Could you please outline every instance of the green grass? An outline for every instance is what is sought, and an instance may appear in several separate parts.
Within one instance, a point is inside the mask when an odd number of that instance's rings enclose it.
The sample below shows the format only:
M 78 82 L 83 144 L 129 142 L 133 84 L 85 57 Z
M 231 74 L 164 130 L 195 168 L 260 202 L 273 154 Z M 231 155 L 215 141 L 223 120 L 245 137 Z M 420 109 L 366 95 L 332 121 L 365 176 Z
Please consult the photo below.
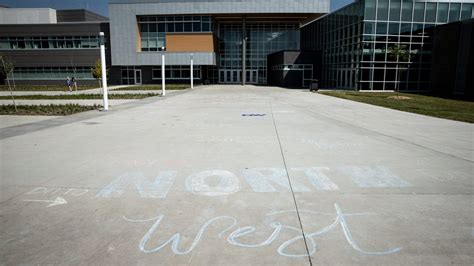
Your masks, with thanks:
M 114 91 L 119 91 L 138 90 L 161 90 L 163 86 L 159 85 L 136 85 L 138 86 L 133 86 L 125 87 L 117 89 L 114 89 Z M 185 89 L 190 88 L 190 85 L 188 84 L 166 84 L 166 90 L 181 90 Z
M 63 116 L 70 115 L 75 113 L 93 110 L 98 110 L 101 106 L 97 105 L 91 106 L 83 106 L 76 104 L 66 104 L 64 105 L 34 105 L 30 106 L 26 105 L 18 105 L 17 107 L 18 111 L 15 111 L 14 105 L 0 105 L 0 115 L 28 115 L 51 116 Z
M 353 92 L 330 91 L 332 92 L 318 92 L 321 94 L 327 95 L 350 100 L 376 105 L 393 109 L 441 118 L 474 123 L 474 102 L 465 101 L 440 98 L 422 95 L 402 93 L 391 93 Z M 404 97 L 409 97 L 404 99 L 394 99 L 393 96 Z
M 63 91 L 67 90 L 70 91 L 68 87 L 64 85 L 16 85 L 14 89 L 12 85 L 13 92 L 14 91 Z M 78 86 L 78 90 L 84 90 L 93 89 L 99 87 L 96 85 L 92 86 L 88 85 L 80 85 L 82 86 Z M 0 91 L 9 91 L 8 85 L 0 85 Z
M 65 94 L 63 95 L 17 95 L 13 97 L 17 100 L 81 100 L 98 99 L 102 99 L 102 94 Z M 108 97 L 110 99 L 141 99 L 156 96 L 160 95 L 155 93 L 137 94 L 130 94 L 109 94 Z M 0 100 L 11 100 L 11 96 L 0 96 Z

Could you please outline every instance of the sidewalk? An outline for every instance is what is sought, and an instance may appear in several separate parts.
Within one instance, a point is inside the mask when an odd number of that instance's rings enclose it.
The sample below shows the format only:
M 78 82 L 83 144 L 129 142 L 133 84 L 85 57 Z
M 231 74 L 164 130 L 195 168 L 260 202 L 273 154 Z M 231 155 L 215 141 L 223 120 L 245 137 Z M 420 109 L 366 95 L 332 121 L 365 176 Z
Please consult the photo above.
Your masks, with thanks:
M 13 95 L 54 95 L 89 94 L 102 94 L 101 88 L 97 88 L 93 89 L 86 90 L 69 92 L 61 91 L 13 91 Z M 118 86 L 112 86 L 108 89 L 109 94 L 140 94 L 157 93 L 161 93 L 161 90 L 139 90 L 121 91 L 117 91 L 117 89 L 134 86 L 132 85 L 122 85 Z M 10 91 L 0 91 L 0 96 L 11 96 Z M 168 90 L 167 93 L 172 91 L 173 90 Z
M 98 105 L 102 105 L 103 101 L 101 99 L 98 99 L 94 100 L 15 100 L 16 104 L 19 105 L 46 105 L 53 104 L 57 105 L 68 104 L 77 104 L 87 106 Z M 140 100 L 141 99 L 123 99 L 121 100 L 109 100 L 109 105 L 111 106 L 115 106 L 121 104 L 132 102 Z M 0 105 L 9 105 L 13 104 L 11 100 L 0 100 Z
M 0 129 L 1 164 L 0 179 L 0 240 L 3 244 L 0 255 L 5 265 L 36 264 L 167 265 L 309 265 L 309 259 L 313 264 L 374 265 L 462 264 L 471 266 L 474 259 L 473 216 L 473 124 L 418 115 L 298 90 L 259 86 L 216 85 L 163 97 L 154 97 L 112 108 L 107 112 L 91 111 L 14 127 Z

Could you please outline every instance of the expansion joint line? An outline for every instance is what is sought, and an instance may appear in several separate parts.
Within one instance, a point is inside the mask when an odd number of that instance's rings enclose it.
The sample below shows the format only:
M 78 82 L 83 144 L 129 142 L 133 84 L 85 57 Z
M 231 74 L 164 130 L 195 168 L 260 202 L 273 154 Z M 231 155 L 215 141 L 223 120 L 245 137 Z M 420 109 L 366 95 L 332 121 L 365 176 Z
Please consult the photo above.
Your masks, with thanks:
M 276 123 L 273 110 L 272 100 L 270 98 L 270 108 L 271 110 L 273 123 L 278 141 L 281 154 L 286 174 L 290 188 L 293 199 L 300 228 L 302 233 L 302 237 L 304 241 L 306 252 L 308 257 L 309 265 L 312 266 L 312 262 L 306 238 L 298 206 L 293 188 L 288 169 L 281 141 Z

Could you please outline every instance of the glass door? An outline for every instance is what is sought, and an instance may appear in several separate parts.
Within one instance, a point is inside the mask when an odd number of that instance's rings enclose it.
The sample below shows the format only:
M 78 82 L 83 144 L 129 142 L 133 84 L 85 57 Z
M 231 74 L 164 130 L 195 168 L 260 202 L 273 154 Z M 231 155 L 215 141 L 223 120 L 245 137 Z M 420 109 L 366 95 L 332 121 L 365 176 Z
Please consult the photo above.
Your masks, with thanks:
M 141 69 L 135 69 L 134 73 L 135 73 L 134 77 L 135 81 L 135 85 L 141 85 L 142 83 L 142 74 Z

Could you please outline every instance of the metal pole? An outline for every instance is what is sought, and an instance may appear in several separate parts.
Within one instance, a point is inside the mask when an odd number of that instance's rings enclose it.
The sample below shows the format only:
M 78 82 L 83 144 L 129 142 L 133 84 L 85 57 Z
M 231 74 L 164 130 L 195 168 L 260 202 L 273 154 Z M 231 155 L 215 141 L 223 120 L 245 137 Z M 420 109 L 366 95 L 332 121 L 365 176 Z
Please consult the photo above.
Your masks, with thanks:
M 165 96 L 166 95 L 165 80 L 165 59 L 164 48 L 163 46 L 162 53 L 162 96 Z
M 246 42 L 247 38 L 246 33 L 246 19 L 244 16 L 242 19 L 242 76 L 241 74 L 242 81 L 242 85 L 245 85 L 246 83 Z
M 193 78 L 194 80 L 193 73 L 193 54 L 191 54 L 190 57 L 190 69 L 191 85 L 191 89 L 195 88 L 194 87 L 194 83 Z
M 103 105 L 104 111 L 107 111 L 109 107 L 108 100 L 107 78 L 106 68 L 105 49 L 105 39 L 104 32 L 99 32 L 100 47 L 101 65 L 103 94 Z

